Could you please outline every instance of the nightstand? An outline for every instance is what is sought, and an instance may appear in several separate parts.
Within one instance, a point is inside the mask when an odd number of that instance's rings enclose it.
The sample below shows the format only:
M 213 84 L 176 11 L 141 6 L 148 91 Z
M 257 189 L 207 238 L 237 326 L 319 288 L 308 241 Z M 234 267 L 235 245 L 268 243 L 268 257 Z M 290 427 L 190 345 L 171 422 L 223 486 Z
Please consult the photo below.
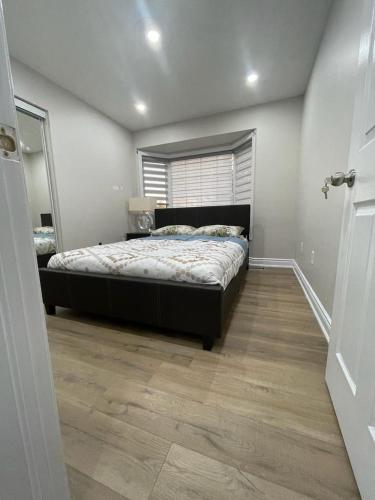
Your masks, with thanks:
M 150 236 L 150 233 L 133 232 L 130 232 L 126 233 L 126 241 L 133 239 L 148 237 Z

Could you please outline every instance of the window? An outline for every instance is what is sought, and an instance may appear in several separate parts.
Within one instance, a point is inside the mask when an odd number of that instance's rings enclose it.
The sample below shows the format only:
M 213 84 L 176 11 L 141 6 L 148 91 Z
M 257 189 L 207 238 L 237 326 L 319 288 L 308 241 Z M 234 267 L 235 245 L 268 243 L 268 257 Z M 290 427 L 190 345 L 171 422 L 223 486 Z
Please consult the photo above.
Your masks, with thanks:
M 147 156 L 142 156 L 142 178 L 144 195 L 156 198 L 158 207 L 178 207 L 241 204 L 253 204 L 254 172 L 253 147 L 253 135 L 245 141 L 239 146 L 228 151 L 217 153 L 210 153 L 180 158 L 176 157 L 165 159 Z
M 143 156 L 142 159 L 142 170 L 143 188 L 144 196 L 149 197 L 156 198 L 157 206 L 161 208 L 168 206 L 168 163 L 158 158 L 154 158 Z

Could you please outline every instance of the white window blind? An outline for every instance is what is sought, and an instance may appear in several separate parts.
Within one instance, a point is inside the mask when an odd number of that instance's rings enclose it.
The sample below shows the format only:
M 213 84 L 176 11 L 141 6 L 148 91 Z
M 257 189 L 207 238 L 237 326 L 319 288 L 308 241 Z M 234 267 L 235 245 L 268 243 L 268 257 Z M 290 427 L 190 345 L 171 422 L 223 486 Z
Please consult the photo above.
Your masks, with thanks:
M 147 157 L 142 157 L 142 168 L 143 188 L 144 196 L 149 197 L 156 198 L 157 206 L 161 208 L 168 206 L 168 163 L 160 159 Z
M 254 178 L 253 155 L 252 140 L 250 143 L 233 154 L 234 160 L 234 204 L 249 204 L 253 205 L 253 182 Z
M 233 162 L 232 153 L 221 154 L 174 160 L 170 162 L 170 180 L 171 184 L 170 195 L 170 206 L 175 207 L 224 205 L 233 203 Z

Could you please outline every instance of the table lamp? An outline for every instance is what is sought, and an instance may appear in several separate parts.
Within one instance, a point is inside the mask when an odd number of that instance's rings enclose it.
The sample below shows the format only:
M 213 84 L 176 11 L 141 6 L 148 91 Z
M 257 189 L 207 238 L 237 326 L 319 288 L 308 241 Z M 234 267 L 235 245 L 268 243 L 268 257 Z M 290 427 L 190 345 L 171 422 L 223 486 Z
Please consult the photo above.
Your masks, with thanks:
M 149 197 L 133 197 L 129 199 L 129 213 L 133 213 L 137 214 L 136 219 L 137 227 L 140 232 L 149 232 L 153 224 L 153 220 L 152 213 L 156 207 L 156 199 Z

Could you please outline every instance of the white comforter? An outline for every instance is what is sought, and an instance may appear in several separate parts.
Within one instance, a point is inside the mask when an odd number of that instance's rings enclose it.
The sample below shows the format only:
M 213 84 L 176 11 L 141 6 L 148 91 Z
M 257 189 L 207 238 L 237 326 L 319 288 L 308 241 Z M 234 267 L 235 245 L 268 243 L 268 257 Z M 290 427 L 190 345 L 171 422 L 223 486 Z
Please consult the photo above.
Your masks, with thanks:
M 245 257 L 245 252 L 241 245 L 233 241 L 205 240 L 184 241 L 171 239 L 144 238 L 68 251 L 54 255 L 48 263 L 48 268 L 98 273 L 130 276 L 179 281 L 203 284 L 220 284 L 224 289 L 237 273 Z

